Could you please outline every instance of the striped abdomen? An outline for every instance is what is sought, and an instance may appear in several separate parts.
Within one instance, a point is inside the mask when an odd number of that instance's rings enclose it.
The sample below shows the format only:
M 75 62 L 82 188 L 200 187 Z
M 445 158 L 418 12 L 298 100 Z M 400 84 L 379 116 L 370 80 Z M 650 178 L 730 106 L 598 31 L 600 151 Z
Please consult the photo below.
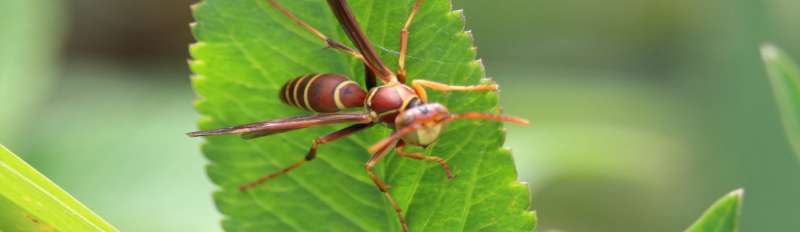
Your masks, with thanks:
M 326 73 L 327 74 L 310 74 L 298 77 L 289 81 L 281 88 L 280 95 L 281 100 L 287 104 L 311 111 L 325 113 L 336 112 L 347 108 L 362 107 L 367 93 L 355 82 L 342 75 Z

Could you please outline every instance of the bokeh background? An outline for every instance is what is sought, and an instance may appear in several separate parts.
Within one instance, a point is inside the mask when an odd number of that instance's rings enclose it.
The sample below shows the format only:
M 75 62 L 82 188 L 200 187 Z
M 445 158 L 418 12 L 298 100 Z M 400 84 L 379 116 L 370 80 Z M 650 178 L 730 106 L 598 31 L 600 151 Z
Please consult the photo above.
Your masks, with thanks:
M 800 227 L 800 167 L 784 137 L 765 72 L 758 55 L 758 46 L 768 40 L 784 48 L 791 56 L 800 57 L 800 0 L 602 0 L 515 0 L 497 1 L 455 0 L 456 8 L 463 8 L 488 71 L 502 86 L 502 103 L 507 113 L 532 119 L 533 127 L 509 127 L 507 146 L 513 148 L 521 179 L 530 183 L 534 209 L 539 212 L 539 231 L 681 231 L 718 197 L 736 188 L 746 188 L 741 231 L 793 231 Z M 4 0 L 0 2 L 0 141 L 123 231 L 220 231 L 218 215 L 209 194 L 214 189 L 206 177 L 198 140 L 187 139 L 182 133 L 193 130 L 198 116 L 193 110 L 187 62 L 191 0 Z

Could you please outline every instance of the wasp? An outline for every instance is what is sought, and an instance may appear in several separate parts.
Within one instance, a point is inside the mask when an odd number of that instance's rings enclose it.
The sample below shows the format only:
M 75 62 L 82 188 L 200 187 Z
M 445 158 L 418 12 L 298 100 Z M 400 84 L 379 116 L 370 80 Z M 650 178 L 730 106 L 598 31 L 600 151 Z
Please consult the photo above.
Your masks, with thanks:
M 384 64 L 358 24 L 346 0 L 326 0 L 329 6 L 356 49 L 351 48 L 327 36 L 297 17 L 275 0 L 266 0 L 273 8 L 318 38 L 329 47 L 360 60 L 365 66 L 365 90 L 347 76 L 331 73 L 308 74 L 293 79 L 285 83 L 279 92 L 279 97 L 283 103 L 312 112 L 317 114 L 264 121 L 230 127 L 187 133 L 192 137 L 232 134 L 251 139 L 299 129 L 322 125 L 349 123 L 350 126 L 317 138 L 312 143 L 304 158 L 279 170 L 240 186 L 239 191 L 246 191 L 271 179 L 287 173 L 314 159 L 319 145 L 331 142 L 379 124 L 392 128 L 392 133 L 367 149 L 372 156 L 365 164 L 367 174 L 394 209 L 403 230 L 408 232 L 408 226 L 401 209 L 388 190 L 388 185 L 372 169 L 393 148 L 396 154 L 408 158 L 438 163 L 450 180 L 453 176 L 449 166 L 443 158 L 403 150 L 407 146 L 426 147 L 435 142 L 444 131 L 449 122 L 464 119 L 478 119 L 499 121 L 527 125 L 527 120 L 499 115 L 476 112 L 453 114 L 444 105 L 429 101 L 426 89 L 441 91 L 494 91 L 498 88 L 496 84 L 457 86 L 417 78 L 409 84 L 406 80 L 405 60 L 407 55 L 409 29 L 423 0 L 416 0 L 400 33 L 398 69 L 395 73 Z M 362 108 L 361 112 L 341 112 L 352 108 Z

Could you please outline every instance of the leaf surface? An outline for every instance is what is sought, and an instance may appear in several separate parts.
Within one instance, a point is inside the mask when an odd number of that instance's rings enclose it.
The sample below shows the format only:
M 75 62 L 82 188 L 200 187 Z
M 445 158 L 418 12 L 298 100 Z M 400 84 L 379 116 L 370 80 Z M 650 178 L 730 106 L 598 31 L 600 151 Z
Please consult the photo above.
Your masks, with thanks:
M 793 148 L 796 155 L 800 156 L 800 72 L 792 59 L 788 57 L 785 53 L 776 47 L 771 45 L 764 45 L 761 50 L 763 59 L 766 65 L 769 76 L 777 103 L 779 108 L 786 133 L 790 143 Z
M 0 187 L 0 226 L 0 231 L 117 231 L 117 230 L 51 181 L 0 144 Z
M 390 133 L 389 129 L 379 125 L 353 136 L 320 146 L 317 158 L 286 175 L 272 180 L 248 192 L 240 193 L 235 189 L 240 185 L 277 170 L 303 158 L 314 138 L 347 126 L 337 125 L 305 129 L 248 141 L 232 136 L 209 137 L 201 149 L 209 160 L 208 175 L 220 189 L 213 195 L 217 206 L 225 216 L 223 227 L 228 231 L 262 231 L 268 228 L 273 231 L 399 231 L 400 227 L 391 208 L 363 170 L 368 157 L 367 147 Z M 248 123 L 261 120 L 309 114 L 281 103 L 277 95 L 281 85 L 291 79 L 305 74 L 330 72 L 344 74 L 363 85 L 363 65 L 351 57 L 328 48 L 311 34 L 291 22 L 263 0 L 204 0 L 192 9 L 196 21 L 193 32 L 198 42 L 191 46 L 193 76 L 192 81 L 197 94 L 196 108 L 201 114 L 200 129 L 209 129 Z M 501 123 L 483 121 L 459 121 L 453 123 L 437 143 L 421 151 L 446 158 L 457 178 L 449 182 L 440 167 L 433 163 L 403 158 L 392 154 L 379 163 L 377 173 L 392 186 L 391 192 L 405 211 L 411 231 L 533 231 L 536 216 L 529 209 L 528 186 L 519 182 L 510 152 L 502 148 L 505 133 Z M 470 33 L 464 31 L 463 14 L 453 10 L 450 1 L 432 0 L 423 4 L 410 30 L 409 55 L 407 66 L 409 77 L 462 85 L 478 84 L 486 81 L 482 64 L 477 60 Z M 353 0 L 351 6 L 360 24 L 386 64 L 395 69 L 398 56 L 399 32 L 413 3 L 408 1 Z M 299 17 L 336 40 L 350 45 L 325 2 L 320 0 L 285 0 L 279 1 Z M 431 100 L 446 104 L 452 112 L 499 112 L 497 94 L 492 92 L 451 93 L 431 93 Z
M 704 213 L 693 225 L 686 230 L 688 232 L 734 232 L 738 230 L 738 224 L 740 211 L 743 195 L 743 189 L 738 189 L 724 196 L 716 202 L 708 209 Z

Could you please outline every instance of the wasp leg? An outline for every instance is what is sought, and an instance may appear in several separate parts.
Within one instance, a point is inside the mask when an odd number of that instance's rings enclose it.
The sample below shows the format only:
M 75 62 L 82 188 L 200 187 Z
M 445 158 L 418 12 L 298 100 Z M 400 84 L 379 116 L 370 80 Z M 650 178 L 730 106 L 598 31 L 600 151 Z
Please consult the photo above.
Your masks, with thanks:
M 374 166 L 387 154 L 389 149 L 393 144 L 390 144 L 378 149 L 377 150 L 365 165 L 365 168 L 369 176 L 385 197 L 388 200 L 395 211 L 402 226 L 404 232 L 408 232 L 409 230 L 403 214 L 401 209 L 395 200 L 388 191 L 389 186 L 374 173 L 373 170 Z
M 285 174 L 307 162 L 313 160 L 316 156 L 317 149 L 318 145 L 324 144 L 342 138 L 369 127 L 375 124 L 369 123 L 371 124 L 356 124 L 337 131 L 320 137 L 314 140 L 307 154 L 303 159 L 292 164 L 280 170 L 261 177 L 254 181 L 244 184 L 239 187 L 239 191 L 245 191 L 263 183 L 268 180 Z
M 427 94 L 424 88 L 426 87 L 434 90 L 446 92 L 451 91 L 495 91 L 499 87 L 495 84 L 481 85 L 461 86 L 457 86 L 449 85 L 437 82 L 426 80 L 417 79 L 417 80 L 412 81 L 412 85 L 418 95 L 423 102 L 427 102 Z
M 275 1 L 277 0 L 268 0 L 269 4 L 278 10 L 283 14 L 293 21 L 307 30 L 326 43 L 327 46 L 334 48 L 347 54 L 351 55 L 355 57 L 363 62 L 366 62 L 362 54 L 354 50 L 339 42 L 328 37 L 315 28 L 305 22 L 297 17 L 293 14 L 287 9 L 280 4 Z
M 445 160 L 440 157 L 434 156 L 427 156 L 421 153 L 415 153 L 402 151 L 406 143 L 400 142 L 395 148 L 395 152 L 400 156 L 419 160 L 430 161 L 438 163 L 442 168 L 445 172 L 448 179 L 452 180 L 454 177 L 449 166 Z
M 400 49 L 398 63 L 398 71 L 397 75 L 398 79 L 401 83 L 405 83 L 406 76 L 405 61 L 406 56 L 407 52 L 408 36 L 408 30 L 423 0 L 416 0 L 416 1 L 406 21 L 404 26 L 401 31 L 400 36 Z

